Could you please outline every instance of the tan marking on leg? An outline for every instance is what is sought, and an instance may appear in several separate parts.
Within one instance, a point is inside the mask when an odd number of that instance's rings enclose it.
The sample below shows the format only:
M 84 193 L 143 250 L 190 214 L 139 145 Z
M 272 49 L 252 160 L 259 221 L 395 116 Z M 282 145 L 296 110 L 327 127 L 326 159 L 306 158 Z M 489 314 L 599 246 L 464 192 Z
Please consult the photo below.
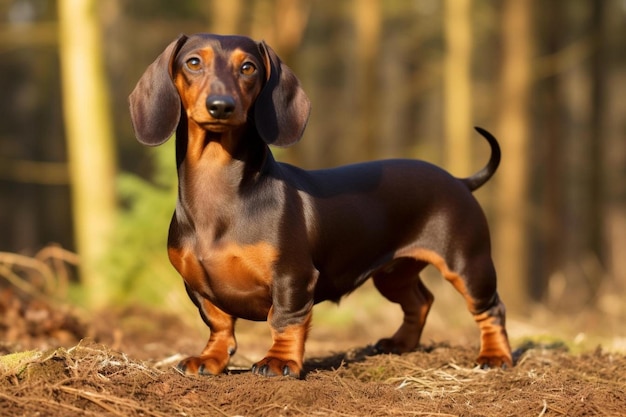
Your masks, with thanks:
M 480 353 L 477 361 L 480 365 L 492 367 L 499 367 L 503 365 L 512 366 L 512 355 L 505 327 L 505 310 L 504 305 L 497 297 L 497 304 L 487 311 L 476 313 L 476 302 L 470 294 L 462 277 L 457 273 L 450 270 L 445 260 L 436 252 L 424 249 L 412 249 L 399 252 L 398 256 L 412 256 L 418 259 L 431 264 L 437 268 L 446 280 L 450 282 L 464 298 L 470 311 L 473 315 L 481 331 L 481 344 Z
M 277 329 L 271 328 L 273 343 L 265 358 L 253 365 L 253 372 L 266 376 L 287 375 L 295 377 L 299 377 L 302 372 L 305 342 L 308 335 L 312 314 L 310 311 L 301 324 L 290 325 L 281 330 Z M 273 307 L 268 317 L 268 322 L 271 322 L 271 317 L 273 313 Z
M 203 300 L 202 305 L 203 313 L 209 318 L 210 326 L 210 337 L 205 347 L 199 356 L 186 358 L 178 364 L 178 369 L 187 374 L 204 374 L 217 375 L 224 371 L 228 364 L 231 355 L 235 353 L 237 346 L 234 334 L 234 319 L 216 307 L 207 300 Z
M 513 366 L 512 356 L 507 334 L 505 327 L 505 306 L 499 299 L 498 304 L 489 310 L 479 314 L 474 315 L 474 319 L 478 324 L 481 331 L 481 344 L 480 353 L 477 361 L 481 366 L 492 367 Z

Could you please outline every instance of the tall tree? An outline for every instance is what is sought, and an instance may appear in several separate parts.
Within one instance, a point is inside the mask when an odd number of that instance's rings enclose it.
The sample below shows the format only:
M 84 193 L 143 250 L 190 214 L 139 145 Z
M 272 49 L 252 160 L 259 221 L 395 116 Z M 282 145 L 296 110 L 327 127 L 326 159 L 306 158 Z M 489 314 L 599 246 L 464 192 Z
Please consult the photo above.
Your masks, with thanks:
M 348 134 L 354 137 L 354 141 L 345 141 L 339 145 L 340 152 L 351 155 L 354 159 L 359 161 L 371 158 L 371 151 L 374 140 L 376 115 L 380 110 L 376 106 L 380 92 L 376 90 L 377 83 L 373 82 L 376 78 L 378 69 L 377 64 L 379 58 L 382 24 L 382 16 L 381 3 L 377 0 L 352 0 L 351 5 L 352 16 L 355 34 L 354 53 L 354 66 L 349 62 L 344 63 L 349 75 L 347 79 L 351 89 L 345 91 L 350 95 L 345 99 L 354 110 L 353 120 L 347 120 L 349 130 Z
M 302 0 L 258 0 L 253 3 L 253 17 L 250 30 L 251 36 L 256 39 L 262 39 L 269 43 L 280 55 L 283 60 L 287 62 L 291 62 L 291 54 L 297 49 L 301 42 L 308 22 L 311 5 L 310 2 Z
M 211 21 L 211 31 L 219 34 L 228 35 L 240 33 L 241 18 L 244 10 L 244 3 L 240 0 L 232 0 L 226 1 L 218 0 L 214 0 L 209 2 L 203 2 L 201 6 L 209 16 Z
M 460 175 L 465 175 L 470 172 L 472 131 L 471 90 L 471 51 L 472 47 L 471 16 L 471 0 L 446 0 L 444 4 L 444 32 L 446 48 L 444 66 L 444 121 L 445 143 L 444 163 L 447 168 Z
M 532 44 L 531 25 L 531 14 L 532 0 L 507 0 L 503 1 L 501 30 L 502 36 L 502 61 L 499 91 L 499 129 L 503 156 L 506 161 L 499 169 L 498 180 L 497 215 L 495 229 L 494 250 L 498 266 L 500 291 L 507 304 L 512 310 L 521 312 L 528 298 L 527 276 L 528 272 L 528 227 L 527 222 L 529 207 L 528 202 L 528 183 L 529 103 L 530 97 Z
M 605 222 L 607 210 L 607 197 L 605 167 L 606 161 L 604 157 L 605 153 L 606 130 L 607 98 L 606 90 L 608 77 L 607 64 L 607 46 L 608 40 L 605 17 L 606 13 L 606 0 L 596 0 L 590 4 L 592 9 L 590 30 L 593 41 L 593 53 L 591 59 L 591 115 L 590 120 L 589 157 L 591 161 L 590 181 L 587 185 L 589 210 L 588 216 L 591 222 L 588 239 L 592 254 L 596 256 L 599 262 L 603 267 L 608 265 L 607 246 L 605 231 Z M 598 288 L 601 283 L 597 283 Z
M 103 256 L 108 250 L 115 219 L 115 190 L 114 186 L 115 162 L 112 128 L 107 83 L 103 64 L 101 32 L 98 17 L 98 2 L 94 0 L 58 0 L 58 9 L 63 108 L 67 142 L 76 247 L 80 257 L 80 277 L 88 293 L 90 307 L 104 306 L 108 299 L 107 283 L 100 264 Z

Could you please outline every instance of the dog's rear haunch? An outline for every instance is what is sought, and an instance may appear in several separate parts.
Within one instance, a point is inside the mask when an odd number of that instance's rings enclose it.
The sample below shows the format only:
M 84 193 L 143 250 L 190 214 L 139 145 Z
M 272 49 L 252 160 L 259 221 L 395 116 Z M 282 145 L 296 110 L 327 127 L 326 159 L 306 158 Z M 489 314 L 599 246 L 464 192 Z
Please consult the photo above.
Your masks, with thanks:
M 314 304 L 326 300 L 337 301 L 370 278 L 385 297 L 401 306 L 405 320 L 391 337 L 379 340 L 376 346 L 380 352 L 406 353 L 417 347 L 433 298 L 418 274 L 430 263 L 462 294 L 481 331 L 481 345 L 477 363 L 485 367 L 513 366 L 505 325 L 505 309 L 496 291 L 496 275 L 490 252 L 490 240 L 486 218 L 471 192 L 491 178 L 500 162 L 500 150 L 495 138 L 482 129 L 477 129 L 491 146 L 491 157 L 485 168 L 470 178 L 458 179 L 432 164 L 415 160 L 384 160 L 309 172 L 274 160 L 268 145 L 289 146 L 300 140 L 309 116 L 310 104 L 295 75 L 264 42 L 256 42 L 246 37 L 198 34 L 176 38 L 148 68 L 130 96 L 130 111 L 137 138 L 141 143 L 152 146 L 162 144 L 176 131 L 176 156 L 179 184 L 178 200 L 169 230 L 168 247 L 169 259 L 183 277 L 187 291 L 210 330 L 209 342 L 199 356 L 187 358 L 178 367 L 189 374 L 217 374 L 223 372 L 237 347 L 234 331 L 235 319 L 268 320 L 274 341 L 266 356 L 251 368 L 256 374 L 301 376 L 304 349 Z

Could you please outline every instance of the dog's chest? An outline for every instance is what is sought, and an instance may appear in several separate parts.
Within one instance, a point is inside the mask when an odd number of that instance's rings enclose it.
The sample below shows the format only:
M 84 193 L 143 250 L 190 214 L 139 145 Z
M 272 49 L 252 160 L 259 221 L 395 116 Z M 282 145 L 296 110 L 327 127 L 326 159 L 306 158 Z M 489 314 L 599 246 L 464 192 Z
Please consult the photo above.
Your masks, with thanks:
M 231 242 L 211 245 L 207 248 L 196 248 L 195 256 L 202 267 L 202 274 L 182 274 L 187 284 L 201 293 L 224 311 L 235 316 L 255 320 L 263 320 L 267 318 L 267 314 L 271 305 L 271 288 L 274 269 L 274 265 L 278 257 L 278 251 L 270 243 L 260 242 L 252 244 L 239 244 Z

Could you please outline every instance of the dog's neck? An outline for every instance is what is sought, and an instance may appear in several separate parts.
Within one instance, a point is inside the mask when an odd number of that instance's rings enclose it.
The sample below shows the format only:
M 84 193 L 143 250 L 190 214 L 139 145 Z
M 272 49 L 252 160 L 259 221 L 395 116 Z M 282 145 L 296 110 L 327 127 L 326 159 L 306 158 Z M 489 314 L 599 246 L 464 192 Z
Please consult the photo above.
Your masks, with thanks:
M 268 147 L 259 136 L 255 128 L 248 125 L 233 128 L 223 132 L 208 131 L 203 127 L 193 122 L 189 122 L 186 117 L 182 117 L 176 132 L 176 157 L 179 174 L 182 166 L 193 167 L 200 165 L 206 167 L 221 167 L 231 169 L 235 166 L 245 165 L 245 169 L 241 173 L 241 179 L 246 179 L 255 172 L 262 173 L 270 151 Z
M 179 180 L 178 203 L 185 211 L 188 217 L 192 217 L 194 223 L 208 217 L 215 218 L 219 216 L 205 216 L 206 211 L 224 212 L 224 215 L 232 214 L 243 191 L 257 183 L 268 173 L 275 162 L 268 147 L 262 140 L 254 128 L 231 129 L 225 132 L 210 132 L 195 124 L 189 123 L 189 126 L 178 127 L 176 141 L 176 155 Z M 204 196 L 201 200 L 197 196 Z

